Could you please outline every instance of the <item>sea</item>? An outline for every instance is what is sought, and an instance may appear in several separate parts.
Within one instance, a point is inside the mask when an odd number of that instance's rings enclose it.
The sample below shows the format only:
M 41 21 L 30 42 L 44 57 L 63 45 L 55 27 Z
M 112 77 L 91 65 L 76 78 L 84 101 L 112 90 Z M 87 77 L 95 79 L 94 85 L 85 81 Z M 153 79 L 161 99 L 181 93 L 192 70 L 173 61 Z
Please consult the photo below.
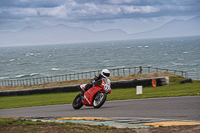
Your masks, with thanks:
M 154 67 L 173 70 L 186 71 L 200 71 L 200 36 L 191 36 L 189 37 L 158 38 L 150 39 L 142 39 L 110 41 L 98 42 L 78 43 L 64 44 L 44 45 L 24 46 L 0 47 L 0 80 L 7 80 L 42 77 L 76 73 L 96 70 L 120 68 L 137 67 L 141 66 L 146 67 Z

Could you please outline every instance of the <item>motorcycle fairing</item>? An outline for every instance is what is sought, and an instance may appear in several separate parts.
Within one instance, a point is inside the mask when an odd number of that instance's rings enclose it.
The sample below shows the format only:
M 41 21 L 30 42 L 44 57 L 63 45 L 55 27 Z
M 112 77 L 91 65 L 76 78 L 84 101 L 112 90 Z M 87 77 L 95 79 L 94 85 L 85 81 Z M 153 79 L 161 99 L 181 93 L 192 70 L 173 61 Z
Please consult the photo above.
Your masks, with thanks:
M 96 93 L 100 91 L 101 89 L 102 91 L 102 88 L 98 86 L 99 87 L 94 86 L 93 87 L 89 89 L 89 90 L 85 92 L 84 97 L 83 105 L 84 104 L 89 106 L 93 106 L 93 100 L 96 95 Z
M 107 94 L 110 93 L 111 93 L 110 82 L 110 80 L 106 78 L 103 78 L 104 83 L 103 81 L 102 84 L 104 86 L 102 86 L 105 91 Z
M 86 86 L 86 84 L 82 84 L 81 86 L 80 84 L 80 87 L 83 91 Z

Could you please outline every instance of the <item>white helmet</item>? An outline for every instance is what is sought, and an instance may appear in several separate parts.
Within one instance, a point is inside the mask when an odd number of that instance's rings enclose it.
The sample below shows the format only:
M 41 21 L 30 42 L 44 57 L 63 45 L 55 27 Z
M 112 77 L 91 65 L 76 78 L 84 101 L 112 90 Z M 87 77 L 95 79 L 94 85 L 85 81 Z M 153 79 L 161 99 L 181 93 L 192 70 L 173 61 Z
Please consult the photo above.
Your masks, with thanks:
M 101 75 L 106 78 L 108 78 L 110 75 L 110 71 L 108 69 L 104 69 L 101 71 Z

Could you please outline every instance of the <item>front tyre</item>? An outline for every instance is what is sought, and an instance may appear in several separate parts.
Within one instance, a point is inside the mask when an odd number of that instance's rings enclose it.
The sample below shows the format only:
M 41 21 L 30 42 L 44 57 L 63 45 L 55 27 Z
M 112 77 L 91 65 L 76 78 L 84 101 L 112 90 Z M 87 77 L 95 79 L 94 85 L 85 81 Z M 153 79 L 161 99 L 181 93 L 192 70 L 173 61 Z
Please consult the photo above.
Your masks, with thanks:
M 73 108 L 76 109 L 80 109 L 83 105 L 81 94 L 78 94 L 75 98 L 72 104 Z
M 103 93 L 101 93 L 97 94 L 93 101 L 93 107 L 96 108 L 100 108 L 104 103 L 106 101 L 107 95 L 104 91 Z

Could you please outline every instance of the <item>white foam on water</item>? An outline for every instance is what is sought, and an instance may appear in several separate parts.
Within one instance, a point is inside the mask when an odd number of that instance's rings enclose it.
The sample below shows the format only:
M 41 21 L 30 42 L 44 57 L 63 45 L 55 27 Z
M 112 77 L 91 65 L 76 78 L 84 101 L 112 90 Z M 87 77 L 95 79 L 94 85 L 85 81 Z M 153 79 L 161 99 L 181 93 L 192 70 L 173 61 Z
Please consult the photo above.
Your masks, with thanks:
M 0 77 L 0 81 L 2 79 L 6 79 L 10 77 Z
M 188 64 L 176 63 L 172 62 L 172 64 L 176 66 L 181 66 L 186 65 Z
M 15 76 L 16 78 L 20 78 L 25 76 L 25 73 L 24 75 L 22 74 L 20 75 Z
M 33 53 L 26 53 L 26 56 L 33 56 L 35 54 Z
M 39 75 L 39 73 L 32 73 L 30 74 L 21 74 L 14 77 L 18 78 L 27 77 L 31 77 L 37 75 Z
M 38 75 L 40 73 L 31 73 L 30 76 Z
M 10 62 L 15 61 L 15 59 L 11 59 L 9 60 Z
M 57 71 L 61 69 L 58 68 L 53 68 L 50 70 Z

